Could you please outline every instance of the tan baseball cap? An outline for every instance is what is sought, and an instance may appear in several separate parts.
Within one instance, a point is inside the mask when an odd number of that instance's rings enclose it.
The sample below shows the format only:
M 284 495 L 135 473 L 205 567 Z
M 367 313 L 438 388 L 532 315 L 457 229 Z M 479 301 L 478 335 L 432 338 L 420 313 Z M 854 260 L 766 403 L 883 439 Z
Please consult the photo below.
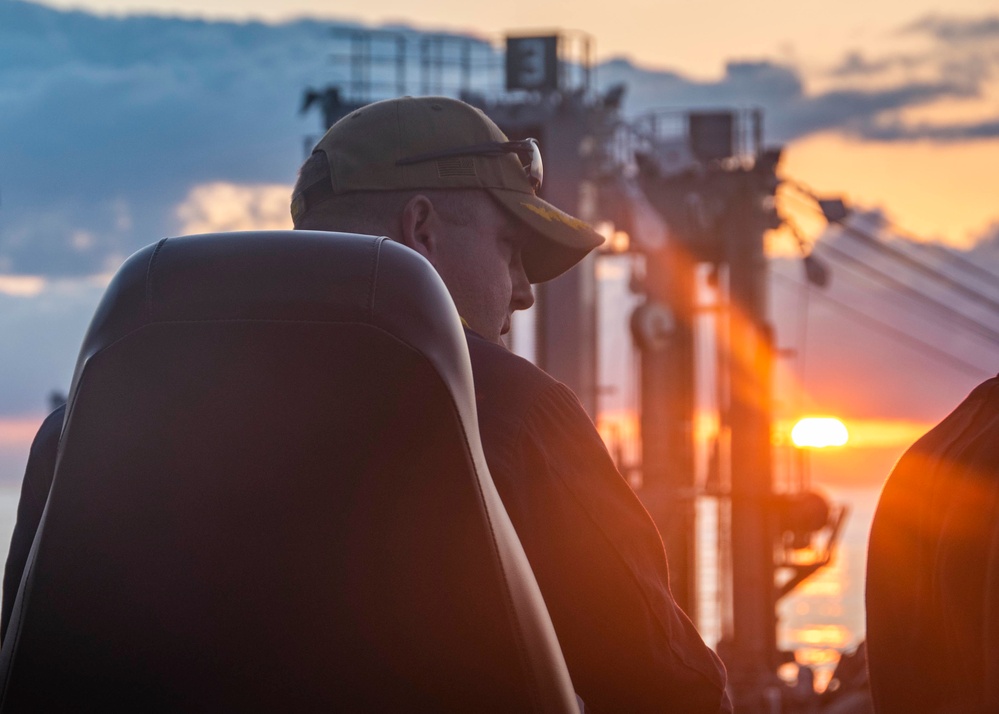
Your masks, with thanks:
M 447 97 L 405 97 L 368 104 L 335 123 L 318 143 L 313 153 L 323 152 L 329 164 L 329 176 L 293 193 L 291 211 L 296 225 L 309 209 L 333 195 L 364 191 L 427 189 L 481 189 L 489 192 L 501 206 L 523 222 L 533 233 L 524 248 L 525 269 L 530 282 L 544 282 L 568 270 L 604 240 L 589 225 L 535 196 L 535 182 L 541 182 L 541 164 L 536 142 L 510 142 L 496 124 L 478 109 L 466 103 Z M 526 154 L 527 166 L 520 158 Z

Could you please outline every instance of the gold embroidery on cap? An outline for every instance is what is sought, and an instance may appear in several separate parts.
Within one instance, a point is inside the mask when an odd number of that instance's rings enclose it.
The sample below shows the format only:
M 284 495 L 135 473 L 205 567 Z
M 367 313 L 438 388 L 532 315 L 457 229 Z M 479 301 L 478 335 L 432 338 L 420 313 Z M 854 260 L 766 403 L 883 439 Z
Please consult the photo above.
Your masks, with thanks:
M 534 205 L 526 202 L 520 204 L 548 221 L 558 221 L 576 230 L 585 230 L 589 227 L 586 222 L 559 211 Z

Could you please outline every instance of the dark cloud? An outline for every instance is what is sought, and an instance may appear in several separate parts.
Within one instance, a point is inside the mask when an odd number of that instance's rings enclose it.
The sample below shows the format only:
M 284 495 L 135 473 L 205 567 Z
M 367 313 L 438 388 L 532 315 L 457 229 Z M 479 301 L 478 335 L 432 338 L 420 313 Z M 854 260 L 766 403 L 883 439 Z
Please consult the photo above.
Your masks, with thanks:
M 898 140 L 907 139 L 905 126 L 884 123 L 885 113 L 928 104 L 942 99 L 972 96 L 977 90 L 961 78 L 956 81 L 941 80 L 936 82 L 914 81 L 878 90 L 837 89 L 817 94 L 808 94 L 799 72 L 794 68 L 766 61 L 732 62 L 727 65 L 725 75 L 717 82 L 704 82 L 688 79 L 679 74 L 638 69 L 623 60 L 616 60 L 600 67 L 599 76 L 604 87 L 620 81 L 628 84 L 626 110 L 633 115 L 660 109 L 723 108 L 753 106 L 765 111 L 767 137 L 771 142 L 783 143 L 818 131 L 839 130 L 861 138 L 882 140 L 892 136 L 893 129 Z
M 909 125 L 898 122 L 883 124 L 873 123 L 863 127 L 859 133 L 863 138 L 881 141 L 905 141 L 928 140 L 936 142 L 952 142 L 999 137 L 999 119 L 989 121 L 967 124 L 941 126 L 928 124 Z
M 291 183 L 303 153 L 303 134 L 316 132 L 319 119 L 296 114 L 303 89 L 331 80 L 329 23 L 300 22 L 274 26 L 257 23 L 217 23 L 157 17 L 98 17 L 80 12 L 62 12 L 27 3 L 8 0 L 0 4 L 0 189 L 4 195 L 0 219 L 0 271 L 52 275 L 87 274 L 106 270 L 108 261 L 178 229 L 174 211 L 193 185 L 206 182 Z
M 970 18 L 948 17 L 934 14 L 926 16 L 904 27 L 900 32 L 915 34 L 926 34 L 941 42 L 958 45 L 973 41 L 991 41 L 999 39 L 999 15 L 992 15 L 984 17 Z
M 716 81 L 696 81 L 675 73 L 659 72 L 637 68 L 620 58 L 599 68 L 603 82 L 621 81 L 630 83 L 628 108 L 635 113 L 659 106 L 731 106 L 746 103 L 764 108 L 768 115 L 768 126 L 777 141 L 785 141 L 817 131 L 838 128 L 861 138 L 899 140 L 924 139 L 946 141 L 955 139 L 992 136 L 988 121 L 979 126 L 911 127 L 886 120 L 886 114 L 947 99 L 980 98 L 999 70 L 999 44 L 990 41 L 999 18 L 965 19 L 959 20 L 931 17 L 908 26 L 905 31 L 929 34 L 932 47 L 915 52 L 872 55 L 854 49 L 823 75 L 836 81 L 834 87 L 824 92 L 808 92 L 799 68 L 766 60 L 729 62 L 723 77 Z M 877 80 L 873 86 L 866 80 Z
M 996 274 L 999 274 L 999 221 L 996 221 L 981 232 L 974 240 L 974 246 L 970 252 L 969 257 L 976 262 L 980 262 L 985 265 L 994 266 Z M 999 284 L 999 279 L 997 279 L 995 284 Z
M 347 42 L 334 40 L 333 31 L 351 31 L 357 25 L 304 20 L 283 24 L 216 22 L 164 17 L 109 17 L 57 10 L 17 0 L 0 1 L 0 223 L 0 271 L 49 275 L 84 275 L 106 270 L 107 264 L 162 236 L 180 230 L 175 210 L 195 185 L 212 182 L 291 184 L 305 149 L 306 136 L 319 133 L 319 116 L 297 114 L 304 89 L 351 81 L 348 62 L 330 60 Z M 390 70 L 372 79 L 396 88 Z M 400 26 L 394 32 L 417 34 Z
M 632 115 L 656 109 L 683 109 L 752 104 L 759 106 L 779 106 L 796 101 L 803 96 L 804 90 L 800 74 L 793 68 L 766 61 L 728 62 L 723 78 L 717 81 L 697 81 L 674 72 L 645 69 L 636 66 L 624 59 L 616 59 L 599 66 L 597 72 L 599 83 L 607 87 L 620 82 L 627 83 L 626 110 Z
M 899 54 L 891 55 L 874 59 L 868 58 L 860 51 L 850 51 L 840 63 L 828 71 L 828 75 L 835 78 L 843 78 L 850 79 L 878 75 L 899 68 L 910 70 L 920 67 L 926 62 L 928 58 Z
M 920 19 L 901 28 L 897 33 L 904 36 L 921 36 L 929 40 L 929 46 L 904 53 L 893 53 L 873 57 L 858 50 L 850 51 L 841 62 L 825 73 L 831 78 L 845 80 L 897 77 L 930 76 L 956 86 L 963 86 L 966 93 L 972 96 L 979 96 L 988 82 L 996 77 L 999 67 L 999 16 L 961 18 L 932 15 Z
M 849 134 L 867 139 L 883 139 L 885 132 L 879 132 L 881 126 L 879 119 L 884 113 L 927 104 L 943 99 L 967 96 L 968 92 L 964 86 L 945 83 L 932 83 L 916 82 L 879 91 L 836 90 L 815 96 L 803 97 L 789 107 L 784 115 L 777 114 L 777 124 L 791 138 L 826 129 L 840 129 Z

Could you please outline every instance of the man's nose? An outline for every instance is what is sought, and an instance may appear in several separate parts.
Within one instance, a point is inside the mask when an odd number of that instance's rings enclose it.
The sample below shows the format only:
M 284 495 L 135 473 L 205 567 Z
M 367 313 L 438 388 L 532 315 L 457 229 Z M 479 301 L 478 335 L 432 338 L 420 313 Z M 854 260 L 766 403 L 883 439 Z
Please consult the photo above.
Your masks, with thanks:
M 516 272 L 514 276 L 511 304 L 513 310 L 525 310 L 529 308 L 534 304 L 535 300 L 532 287 L 526 275 L 525 271 L 522 269 Z

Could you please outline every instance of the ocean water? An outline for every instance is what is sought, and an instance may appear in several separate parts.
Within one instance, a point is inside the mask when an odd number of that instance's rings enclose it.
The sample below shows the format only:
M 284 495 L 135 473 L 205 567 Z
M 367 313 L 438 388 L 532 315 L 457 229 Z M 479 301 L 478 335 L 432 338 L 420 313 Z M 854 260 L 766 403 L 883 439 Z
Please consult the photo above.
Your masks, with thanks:
M 816 682 L 821 688 L 827 682 L 842 652 L 855 648 L 865 637 L 864 589 L 868 535 L 880 491 L 880 486 L 861 488 L 823 488 L 832 502 L 846 505 L 849 509 L 839 545 L 831 563 L 804 582 L 782 600 L 778 607 L 778 644 L 785 649 L 795 651 L 797 663 L 813 666 L 817 671 Z
M 853 649 L 865 638 L 864 584 L 868 535 L 881 487 L 829 488 L 816 483 L 832 504 L 846 506 L 848 515 L 830 563 L 800 584 L 780 601 L 777 608 L 778 620 L 777 640 L 780 649 L 795 652 L 795 663 L 813 668 L 816 686 L 821 690 L 828 682 L 842 653 Z M 719 591 L 720 584 L 716 551 L 716 521 L 714 500 L 702 499 L 698 509 L 698 533 L 700 549 L 698 557 L 698 609 L 695 620 L 705 641 L 714 647 L 721 635 L 722 619 Z M 797 674 L 792 667 L 786 674 L 792 680 Z M 803 553 L 805 561 L 812 561 L 812 553 Z

